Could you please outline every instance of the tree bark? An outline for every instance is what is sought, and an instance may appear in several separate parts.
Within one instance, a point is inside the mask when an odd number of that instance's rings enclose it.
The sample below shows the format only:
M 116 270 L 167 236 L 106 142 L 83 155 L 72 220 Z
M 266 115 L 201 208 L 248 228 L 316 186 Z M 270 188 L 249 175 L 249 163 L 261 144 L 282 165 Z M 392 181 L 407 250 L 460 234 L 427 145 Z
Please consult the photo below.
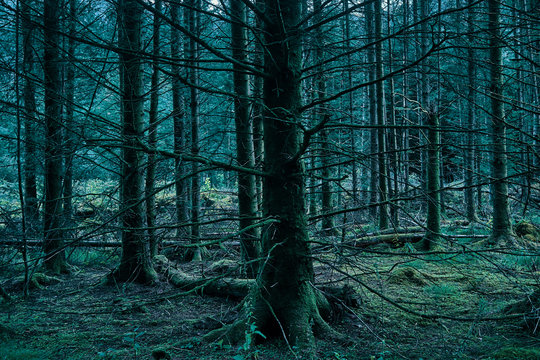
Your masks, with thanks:
M 474 39 L 473 31 L 475 18 L 474 13 L 474 7 L 468 8 L 468 39 L 469 43 L 467 49 L 467 64 L 468 80 L 469 80 L 467 97 L 466 148 L 464 153 L 465 197 L 466 218 L 472 223 L 478 220 L 475 204 L 473 183 L 474 169 L 474 148 L 473 127 L 476 121 L 475 117 L 476 113 L 475 108 L 476 78 L 475 53 L 473 45 Z M 469 0 L 469 5 L 473 1 Z
M 297 346 L 312 357 L 315 343 L 311 324 L 320 324 L 321 318 L 318 311 L 313 284 L 314 275 L 305 214 L 304 166 L 301 160 L 301 141 L 299 124 L 301 57 L 301 33 L 296 25 L 300 21 L 301 3 L 294 0 L 266 0 L 266 15 L 269 20 L 266 24 L 265 35 L 266 46 L 265 59 L 265 71 L 268 75 L 264 82 L 264 95 L 265 169 L 269 175 L 264 180 L 264 191 L 263 208 L 265 217 L 275 218 L 280 221 L 266 228 L 263 237 L 263 255 L 266 259 L 262 269 L 258 288 L 254 295 L 253 310 L 253 318 L 258 329 L 267 337 L 286 337 L 289 343 Z
M 187 56 L 189 61 L 188 75 L 189 81 L 192 85 L 190 89 L 190 114 L 191 136 L 191 142 L 190 146 L 192 155 L 197 156 L 200 150 L 199 145 L 199 90 L 197 89 L 198 81 L 197 61 L 198 57 L 198 44 L 194 39 L 190 38 L 188 48 L 188 52 Z M 191 229 L 191 243 L 198 243 L 200 239 L 200 185 L 199 162 L 192 162 L 191 167 L 191 220 L 192 224 Z M 198 13 L 197 11 L 200 7 L 200 0 L 188 0 L 188 6 L 184 9 L 187 13 L 185 17 L 187 21 L 187 27 L 192 34 L 198 35 L 199 31 Z M 192 260 L 197 261 L 202 260 L 202 250 L 197 247 L 192 255 Z
M 62 136 L 61 103 L 61 85 L 59 29 L 59 23 L 60 5 L 58 0 L 44 0 L 44 56 L 43 60 L 44 72 L 45 102 L 44 108 L 46 124 L 45 173 L 44 237 L 44 265 L 46 269 L 54 273 L 60 273 L 68 271 L 63 247 L 62 212 Z
M 33 0 L 25 0 L 20 2 L 21 16 L 21 26 L 23 41 L 23 60 L 22 67 L 25 75 L 23 89 L 24 109 L 23 114 L 25 147 L 24 166 L 24 190 L 25 216 L 28 234 L 31 235 L 38 232 L 39 224 L 39 216 L 37 192 L 37 178 L 38 158 L 39 160 L 37 141 L 38 134 L 37 130 L 39 122 L 36 111 L 35 88 L 34 51 L 35 31 L 35 21 L 32 9 L 34 8 L 35 4 Z
M 120 0 L 118 5 L 119 19 L 119 36 L 120 83 L 122 106 L 122 138 L 123 144 L 120 195 L 121 199 L 122 247 L 122 255 L 119 267 L 113 272 L 112 277 L 117 281 L 133 281 L 141 283 L 151 283 L 157 279 L 157 274 L 154 269 L 150 255 L 150 248 L 143 229 L 144 221 L 143 154 L 136 149 L 143 134 L 142 62 L 138 53 L 141 49 L 141 27 L 143 8 L 137 0 Z
M 500 38 L 500 10 L 501 0 L 488 0 L 488 9 L 489 17 L 488 22 L 490 75 L 489 94 L 491 102 L 492 148 L 492 173 L 493 183 L 492 187 L 493 191 L 492 197 L 493 213 L 492 236 L 490 242 L 495 243 L 508 239 L 511 235 L 511 226 L 509 214 L 508 197 L 507 165 L 506 142 L 506 128 L 503 109 L 502 68 L 502 42 Z
M 427 198 L 428 196 L 427 211 L 426 238 L 423 243 L 423 248 L 428 251 L 433 245 L 437 243 L 440 237 L 440 215 L 441 211 L 440 194 L 440 149 L 439 120 L 437 114 L 430 112 L 427 117 L 428 132 L 427 147 Z
M 180 67 L 178 63 L 181 55 L 182 41 L 178 30 L 171 27 L 171 57 L 178 60 L 173 61 L 171 65 L 172 79 L 172 104 L 173 108 L 172 112 L 174 132 L 174 149 L 175 153 L 182 153 L 185 149 L 186 140 L 184 120 L 185 121 L 184 95 L 180 78 L 181 74 Z M 187 200 L 185 174 L 185 167 L 182 159 L 179 157 L 175 159 L 175 195 L 176 217 L 177 223 L 180 224 L 187 222 Z M 176 2 L 170 2 L 171 19 L 174 24 L 180 24 L 181 13 L 179 4 Z M 183 228 L 177 227 L 176 237 L 180 238 L 184 235 Z
M 376 84 L 376 112 L 377 124 L 379 128 L 377 132 L 377 141 L 378 149 L 377 153 L 378 167 L 378 173 L 379 199 L 381 203 L 379 207 L 379 228 L 386 229 L 389 225 L 389 220 L 386 201 L 388 196 L 387 192 L 386 149 L 384 109 L 384 82 L 379 80 Z M 382 52 L 382 41 L 379 40 L 382 38 L 382 0 L 375 0 L 374 4 L 375 10 L 375 39 L 377 42 L 375 48 L 375 73 L 376 79 L 381 79 L 383 75 Z
M 158 58 L 160 54 L 160 23 L 161 21 L 157 15 L 154 15 L 153 34 L 153 55 L 150 103 L 148 134 L 148 145 L 152 148 L 157 148 L 158 117 L 159 93 L 159 63 Z M 148 236 L 148 240 L 150 248 L 150 256 L 153 257 L 158 254 L 158 241 L 155 230 L 156 222 L 155 184 L 156 178 L 156 154 L 151 152 L 148 156 L 148 161 L 146 175 L 146 184 L 145 188 L 146 196 L 146 219 Z M 161 12 L 161 0 L 155 0 L 154 5 L 157 12 Z
M 253 225 L 257 214 L 255 176 L 251 174 L 238 172 L 238 185 L 239 221 L 240 229 L 251 228 L 241 234 L 242 256 L 247 276 L 253 279 L 257 274 L 257 263 L 253 261 L 259 256 L 260 248 L 259 231 Z M 255 163 L 254 156 L 252 124 L 250 117 L 249 90 L 249 75 L 237 64 L 233 64 L 233 77 L 235 97 L 234 101 L 236 136 L 236 148 L 238 165 L 249 168 L 254 168 Z M 240 0 L 231 0 L 231 43 L 233 58 L 242 63 L 246 63 L 248 59 L 247 54 L 247 35 L 245 26 L 246 20 L 246 5 Z

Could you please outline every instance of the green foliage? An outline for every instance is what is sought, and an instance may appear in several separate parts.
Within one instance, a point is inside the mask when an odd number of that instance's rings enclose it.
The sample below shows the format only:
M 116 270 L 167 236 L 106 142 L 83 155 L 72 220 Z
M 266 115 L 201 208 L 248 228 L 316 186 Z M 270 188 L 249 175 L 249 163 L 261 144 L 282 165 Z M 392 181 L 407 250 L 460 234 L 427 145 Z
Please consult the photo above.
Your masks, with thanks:
M 128 332 L 124 334 L 123 341 L 124 342 L 131 346 L 134 351 L 136 357 L 138 356 L 140 351 L 141 347 L 138 341 L 138 340 L 141 336 L 145 334 L 145 331 L 140 332 L 138 331 L 139 327 L 135 327 L 133 331 Z

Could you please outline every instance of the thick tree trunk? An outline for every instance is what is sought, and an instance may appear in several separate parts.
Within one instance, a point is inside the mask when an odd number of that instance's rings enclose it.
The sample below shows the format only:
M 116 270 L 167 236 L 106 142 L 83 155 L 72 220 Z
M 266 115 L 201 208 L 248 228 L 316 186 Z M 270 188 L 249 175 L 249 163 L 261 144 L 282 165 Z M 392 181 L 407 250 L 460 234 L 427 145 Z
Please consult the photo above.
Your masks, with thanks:
M 182 153 L 185 149 L 186 142 L 184 120 L 185 122 L 184 96 L 181 82 L 180 80 L 181 72 L 178 60 L 171 63 L 172 80 L 172 104 L 173 108 L 172 112 L 174 132 L 174 149 L 175 153 Z M 179 157 L 175 159 L 175 195 L 176 217 L 177 223 L 180 224 L 187 222 L 187 206 L 186 183 L 184 179 L 185 173 L 185 168 L 182 159 Z M 179 59 L 182 54 L 180 52 L 182 48 L 182 41 L 178 30 L 171 27 L 171 56 L 173 59 Z M 170 3 L 171 19 L 174 24 L 180 24 L 181 13 L 179 4 L 175 2 Z M 176 236 L 179 238 L 185 235 L 182 228 L 178 226 Z
M 276 218 L 280 221 L 265 229 L 263 237 L 263 256 L 267 257 L 262 269 L 259 286 L 254 299 L 253 317 L 258 330 L 268 337 L 279 337 L 286 336 L 290 344 L 298 346 L 302 349 L 312 350 L 314 343 L 312 324 L 320 319 L 313 285 L 314 275 L 308 238 L 305 214 L 304 166 L 300 158 L 301 144 L 298 109 L 300 105 L 301 34 L 296 26 L 300 19 L 301 2 L 293 0 L 266 0 L 266 14 L 271 22 L 266 24 L 265 37 L 267 48 L 265 55 L 265 71 L 268 75 L 264 82 L 264 96 L 265 168 L 269 176 L 264 179 L 264 216 Z
M 506 146 L 506 126 L 504 122 L 502 79 L 502 55 L 501 51 L 502 43 L 500 37 L 500 4 L 501 0 L 488 0 L 488 11 L 489 15 L 488 28 L 490 44 L 489 56 L 490 68 L 490 90 L 489 94 L 491 101 L 492 144 L 492 173 L 493 183 L 492 187 L 493 191 L 492 197 L 493 213 L 493 225 L 491 242 L 496 243 L 500 241 L 505 240 L 511 236 L 511 227 L 509 214 L 508 199 L 507 163 Z
M 121 200 L 122 246 L 122 255 L 119 267 L 113 272 L 112 277 L 117 281 L 133 281 L 141 283 L 149 283 L 155 281 L 157 277 L 150 255 L 150 248 L 143 229 L 144 221 L 143 156 L 140 151 L 135 150 L 143 136 L 142 64 L 138 53 L 141 49 L 141 27 L 143 8 L 137 0 L 119 0 L 119 15 L 120 83 L 122 106 L 122 138 L 123 142 L 120 196 Z
M 59 48 L 59 19 L 60 5 L 58 0 L 44 0 L 44 56 L 43 61 L 44 71 L 45 105 L 44 109 L 46 122 L 45 174 L 44 238 L 44 267 L 54 273 L 60 273 L 68 271 L 63 247 L 62 212 L 62 135 L 61 112 L 61 78 Z
M 25 217 L 28 234 L 32 235 L 37 233 L 39 228 L 39 217 L 37 191 L 37 178 L 38 158 L 39 160 L 37 141 L 38 133 L 37 129 L 39 123 L 36 111 L 35 88 L 34 53 L 35 25 L 33 11 L 35 5 L 33 0 L 25 0 L 20 2 L 21 16 L 21 26 L 23 41 L 23 61 L 22 65 L 25 76 L 23 92 L 24 108 L 23 114 L 24 118 L 24 137 L 25 141 L 24 172 L 24 189 Z
M 153 56 L 151 86 L 149 118 L 148 135 L 148 145 L 152 148 L 156 148 L 157 144 L 159 92 L 159 63 L 158 58 L 160 54 L 160 20 L 158 16 L 154 14 L 153 35 Z M 150 244 L 150 254 L 152 258 L 158 254 L 158 242 L 155 229 L 156 223 L 155 185 L 156 177 L 156 156 L 153 152 L 148 155 L 148 161 L 146 177 L 146 185 L 145 189 L 146 195 L 146 218 L 149 246 Z M 161 12 L 161 0 L 155 0 L 154 5 L 157 12 Z
M 254 278 L 257 273 L 257 265 L 254 261 L 259 255 L 260 248 L 259 231 L 253 225 L 257 214 L 255 176 L 251 174 L 238 172 L 238 179 L 239 223 L 240 229 L 251 228 L 241 234 L 242 256 L 248 278 Z M 236 148 L 238 165 L 249 168 L 254 168 L 254 155 L 252 125 L 250 117 L 249 94 L 249 76 L 238 64 L 233 64 L 233 77 L 235 97 L 234 103 L 236 134 Z M 233 58 L 242 63 L 247 63 L 247 35 L 245 26 L 246 20 L 246 5 L 240 0 L 230 0 L 232 17 L 231 30 L 231 43 Z

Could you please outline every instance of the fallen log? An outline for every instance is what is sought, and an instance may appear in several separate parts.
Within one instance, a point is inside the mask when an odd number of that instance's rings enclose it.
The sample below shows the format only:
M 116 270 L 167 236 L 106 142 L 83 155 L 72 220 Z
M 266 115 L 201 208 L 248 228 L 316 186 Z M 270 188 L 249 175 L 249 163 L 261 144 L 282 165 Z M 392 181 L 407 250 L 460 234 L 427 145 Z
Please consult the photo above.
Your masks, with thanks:
M 416 243 L 420 241 L 425 237 L 425 233 L 407 233 L 403 234 L 393 234 L 379 235 L 368 237 L 363 237 L 349 241 L 348 243 L 354 247 L 360 248 L 364 248 L 379 244 L 383 244 L 384 243 L 398 247 L 402 246 L 406 243 Z

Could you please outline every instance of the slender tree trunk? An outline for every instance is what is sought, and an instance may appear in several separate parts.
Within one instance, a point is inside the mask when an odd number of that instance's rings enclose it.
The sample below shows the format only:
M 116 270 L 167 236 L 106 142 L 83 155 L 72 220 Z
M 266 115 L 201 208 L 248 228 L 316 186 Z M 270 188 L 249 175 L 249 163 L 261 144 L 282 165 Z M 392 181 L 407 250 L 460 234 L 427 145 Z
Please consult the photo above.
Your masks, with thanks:
M 492 164 L 493 192 L 492 196 L 493 214 L 493 226 L 491 242 L 496 243 L 511 237 L 511 227 L 509 214 L 508 199 L 507 163 L 506 146 L 506 126 L 504 122 L 504 118 L 502 92 L 502 43 L 500 37 L 500 10 L 501 0 L 488 0 L 488 11 L 489 15 L 488 28 L 490 44 L 489 56 L 490 68 L 490 87 L 492 134 Z
M 174 132 L 174 149 L 175 153 L 182 153 L 185 149 L 186 140 L 184 120 L 185 121 L 184 95 L 180 79 L 181 73 L 180 67 L 177 60 L 172 62 L 171 66 L 172 78 L 172 104 L 173 108 L 172 112 Z M 175 158 L 175 196 L 176 218 L 178 225 L 187 222 L 187 202 L 185 174 L 185 168 L 181 158 Z M 181 55 L 182 41 L 178 30 L 171 27 L 171 57 L 174 59 L 179 59 Z M 170 2 L 171 19 L 174 24 L 180 24 L 181 11 L 178 2 Z M 180 237 L 184 236 L 183 229 L 179 227 L 175 236 Z
M 37 116 L 36 110 L 35 89 L 34 51 L 35 28 L 33 12 L 35 5 L 34 0 L 25 0 L 20 2 L 21 16 L 21 29 L 23 41 L 23 58 L 22 68 L 25 75 L 23 88 L 24 110 L 23 114 L 24 132 L 24 148 L 25 152 L 24 161 L 24 190 L 25 216 L 28 235 L 34 235 L 38 232 L 39 226 L 39 217 L 37 191 L 37 178 L 38 158 L 39 160 L 37 141 L 38 134 L 37 130 L 39 122 Z
M 253 88 L 253 135 L 255 164 L 255 168 L 262 169 L 263 165 L 263 140 L 264 136 L 263 129 L 263 106 L 262 102 L 263 98 L 263 78 L 259 75 L 255 75 L 253 82 L 254 83 Z M 255 49 L 254 62 L 256 66 L 263 67 L 264 63 L 263 55 L 264 49 L 262 42 L 264 37 L 262 30 L 263 22 L 256 16 L 255 21 L 256 33 L 258 38 L 255 41 Z M 261 177 L 257 176 L 256 179 L 257 203 L 258 209 L 259 211 L 262 203 L 263 186 L 263 182 Z M 259 9 L 264 9 L 264 0 L 256 0 L 256 4 Z
M 428 162 L 427 167 L 427 195 L 428 199 L 427 208 L 427 226 L 426 237 L 423 243 L 423 248 L 428 251 L 432 245 L 438 243 L 440 231 L 440 214 L 441 210 L 440 195 L 440 147 L 439 120 L 437 114 L 430 112 L 427 117 L 428 122 L 427 157 Z
M 112 277 L 117 281 L 133 281 L 141 283 L 150 283 L 155 281 L 157 277 L 150 255 L 150 248 L 143 229 L 144 225 L 144 219 L 143 154 L 136 149 L 143 135 L 142 62 L 138 54 L 141 50 L 141 28 L 143 9 L 140 3 L 136 0 L 120 0 L 118 6 L 119 28 L 118 32 L 120 69 L 120 83 L 122 106 L 122 139 L 123 143 L 120 193 L 121 201 L 122 245 L 122 255 L 119 267 L 113 272 Z
M 377 134 L 377 139 L 378 149 L 377 153 L 378 169 L 378 182 L 381 205 L 379 207 L 379 228 L 384 229 L 389 227 L 388 211 L 388 207 L 386 203 L 388 197 L 387 190 L 386 153 L 385 130 L 383 126 L 385 125 L 384 112 L 384 82 L 379 80 L 376 84 L 376 113 L 378 129 Z M 382 42 L 377 40 L 382 38 L 382 0 L 375 0 L 374 4 L 375 8 L 375 38 L 377 42 L 375 48 L 375 67 L 376 79 L 381 79 L 383 75 L 382 52 Z
M 237 160 L 240 166 L 251 168 L 255 165 L 253 144 L 252 125 L 250 117 L 249 90 L 249 75 L 237 64 L 233 64 L 233 77 L 235 97 L 234 106 L 235 112 L 236 142 Z M 240 0 L 231 0 L 231 43 L 233 58 L 242 63 L 246 63 L 248 59 L 247 54 L 247 36 L 245 24 L 247 20 L 245 4 Z M 250 174 L 238 173 L 238 197 L 239 205 L 240 229 L 245 229 L 251 227 L 257 214 L 255 176 Z M 243 232 L 240 239 L 243 259 L 248 277 L 253 278 L 257 275 L 257 267 L 254 261 L 259 255 L 260 248 L 259 241 L 259 234 L 256 228 L 252 228 Z
M 65 171 L 63 188 L 64 198 L 64 216 L 65 226 L 69 229 L 72 225 L 72 221 L 73 211 L 72 207 L 73 189 L 73 163 L 75 152 L 75 125 L 74 121 L 75 81 L 75 69 L 73 64 L 75 57 L 75 40 L 71 37 L 67 39 L 65 74 L 65 136 L 64 141 L 65 145 L 64 164 Z M 68 33 L 75 34 L 76 14 L 76 0 L 73 0 L 68 3 L 69 7 L 68 11 Z
M 321 209 L 323 214 L 331 212 L 334 204 L 333 203 L 332 185 L 329 179 L 332 177 L 330 158 L 330 135 L 328 129 L 321 129 L 319 139 L 321 146 L 320 156 L 321 176 L 321 196 L 322 200 L 321 205 Z M 315 82 L 316 99 L 319 100 L 326 98 L 327 81 L 324 66 L 318 65 L 315 70 L 314 82 Z M 323 51 L 325 44 L 323 37 L 325 32 L 324 26 L 318 26 L 315 30 L 315 46 L 314 63 L 321 63 L 324 59 Z M 330 115 L 325 105 L 320 105 L 315 110 L 315 125 L 331 116 Z M 323 216 L 321 226 L 323 231 L 327 234 L 332 234 L 334 230 L 334 219 L 330 216 Z M 319 23 L 322 19 L 322 8 L 320 0 L 313 0 L 314 14 L 314 23 Z
M 193 39 L 189 39 L 188 52 L 187 56 L 189 61 L 188 77 L 189 81 L 192 85 L 190 89 L 190 102 L 189 106 L 190 110 L 191 140 L 190 148 L 193 155 L 197 156 L 200 150 L 199 145 L 199 91 L 197 88 L 199 80 L 197 67 L 198 61 L 198 43 Z M 191 229 L 191 239 L 192 243 L 198 243 L 200 239 L 200 184 L 199 163 L 192 161 L 191 168 L 191 220 L 192 224 Z M 197 11 L 200 7 L 200 0 L 189 0 L 188 5 L 185 9 L 186 13 L 187 27 L 192 34 L 198 35 L 199 31 L 199 14 Z M 193 254 L 192 260 L 197 261 L 202 260 L 202 250 L 198 247 Z
M 267 48 L 265 55 L 265 71 L 268 75 L 264 82 L 264 95 L 265 113 L 264 120 L 265 142 L 265 171 L 270 174 L 264 179 L 264 216 L 276 218 L 280 221 L 266 228 L 263 237 L 263 254 L 267 259 L 263 267 L 258 289 L 254 301 L 253 317 L 258 330 L 268 337 L 281 337 L 285 335 L 289 343 L 303 349 L 313 350 L 314 343 L 312 324 L 321 319 L 317 309 L 313 285 L 314 276 L 305 215 L 304 166 L 300 158 L 301 142 L 299 123 L 301 56 L 301 35 L 296 25 L 300 19 L 300 2 L 293 0 L 266 0 L 266 13 L 271 22 L 266 24 L 265 33 Z
M 474 39 L 473 35 L 475 18 L 474 13 L 474 7 L 468 8 L 468 38 L 469 42 L 467 48 L 467 54 L 468 58 L 467 62 L 468 78 L 467 108 L 466 137 L 466 148 L 464 152 L 465 182 L 465 199 L 466 217 L 470 223 L 478 220 L 475 207 L 473 181 L 474 171 L 474 148 L 473 127 L 475 124 L 475 109 L 476 77 L 475 54 L 473 45 Z M 470 4 L 473 0 L 468 0 Z
M 374 126 L 370 131 L 370 173 L 370 203 L 374 205 L 377 201 L 378 187 L 377 188 L 378 176 L 377 145 L 377 130 Z M 377 109 L 376 107 L 377 101 L 375 89 L 375 85 L 368 86 L 369 108 L 369 121 L 370 125 L 377 125 Z M 368 73 L 368 81 L 371 82 L 376 79 L 375 50 L 371 47 L 367 49 Z M 373 3 L 366 4 L 365 14 L 366 18 L 366 30 L 369 42 L 373 39 L 372 37 L 374 33 L 373 24 Z M 377 208 L 374 206 L 371 207 L 371 214 L 374 220 L 376 219 L 377 213 Z
M 148 145 L 152 148 L 157 147 L 158 116 L 159 94 L 159 63 L 158 58 L 160 54 L 160 23 L 161 21 L 157 15 L 154 15 L 153 34 L 153 54 L 151 86 L 148 137 Z M 146 177 L 146 185 L 145 189 L 146 195 L 146 217 L 148 237 L 150 248 L 150 254 L 152 258 L 158 254 L 158 241 L 155 230 L 156 224 L 155 186 L 156 176 L 156 156 L 153 152 L 148 155 L 148 161 Z M 157 12 L 161 12 L 161 0 L 155 0 L 154 6 Z
M 54 273 L 60 273 L 68 271 L 63 247 L 62 212 L 62 135 L 61 112 L 61 85 L 59 29 L 59 23 L 60 5 L 58 0 L 44 0 L 44 56 L 43 61 L 44 71 L 45 103 L 44 109 L 46 122 L 45 174 L 44 238 L 44 265 L 46 269 Z

